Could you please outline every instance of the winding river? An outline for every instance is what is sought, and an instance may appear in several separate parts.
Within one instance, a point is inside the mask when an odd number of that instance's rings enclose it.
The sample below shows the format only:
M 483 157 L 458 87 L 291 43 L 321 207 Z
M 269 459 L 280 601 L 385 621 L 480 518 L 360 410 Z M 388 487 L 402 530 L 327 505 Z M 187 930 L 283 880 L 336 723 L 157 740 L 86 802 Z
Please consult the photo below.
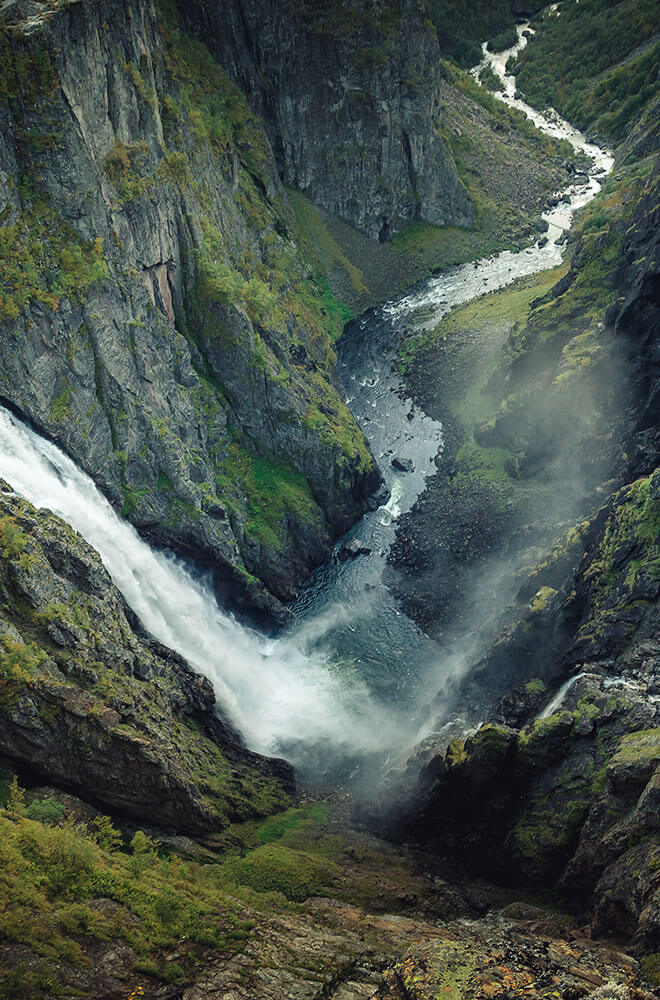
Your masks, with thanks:
M 35 505 L 48 507 L 69 522 L 98 550 L 114 581 L 147 628 L 159 640 L 182 653 L 195 668 L 213 680 L 220 705 L 241 730 L 250 746 L 263 752 L 280 752 L 307 770 L 329 770 L 333 759 L 350 762 L 409 746 L 424 733 L 419 731 L 420 709 L 434 694 L 448 668 L 438 649 L 396 606 L 381 578 L 399 515 L 411 509 L 424 487 L 443 442 L 441 425 L 414 408 L 394 367 L 400 332 L 421 323 L 435 324 L 450 308 L 525 275 L 558 265 L 562 258 L 561 236 L 570 226 L 574 211 L 596 195 L 603 175 L 611 168 L 613 160 L 554 114 L 540 115 L 515 97 L 515 78 L 504 75 L 508 57 L 526 43 L 526 25 L 520 25 L 515 49 L 495 55 L 484 51 L 484 58 L 503 81 L 501 100 L 524 111 L 541 130 L 568 140 L 591 158 L 590 172 L 559 194 L 568 198 L 547 214 L 547 240 L 519 252 L 506 252 L 449 270 L 349 325 L 340 344 L 338 372 L 345 399 L 369 440 L 392 495 L 386 506 L 368 514 L 337 546 L 336 553 L 353 538 L 371 553 L 342 561 L 334 559 L 315 573 L 293 606 L 297 622 L 286 635 L 271 641 L 243 626 L 217 607 L 211 586 L 173 556 L 151 550 L 128 523 L 122 522 L 89 479 L 60 450 L 0 408 L 0 476 Z

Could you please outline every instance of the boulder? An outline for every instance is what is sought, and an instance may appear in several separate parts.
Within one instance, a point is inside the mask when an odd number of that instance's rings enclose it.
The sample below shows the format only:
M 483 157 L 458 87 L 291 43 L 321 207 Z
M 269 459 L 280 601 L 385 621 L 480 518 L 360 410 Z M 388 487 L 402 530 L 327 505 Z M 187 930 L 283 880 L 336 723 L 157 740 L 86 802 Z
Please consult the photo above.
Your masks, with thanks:
M 341 562 L 356 558 L 361 555 L 367 555 L 371 554 L 372 550 L 358 539 L 354 538 L 341 547 L 337 554 L 337 560 Z

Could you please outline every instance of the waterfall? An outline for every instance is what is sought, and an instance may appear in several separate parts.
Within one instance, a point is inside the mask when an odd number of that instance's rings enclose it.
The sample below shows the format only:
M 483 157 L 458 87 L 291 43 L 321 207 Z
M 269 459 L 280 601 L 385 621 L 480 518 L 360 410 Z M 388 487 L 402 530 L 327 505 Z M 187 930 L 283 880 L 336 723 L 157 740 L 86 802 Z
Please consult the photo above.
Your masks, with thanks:
M 395 719 L 373 699 L 360 679 L 338 673 L 318 651 L 311 656 L 301 637 L 268 641 L 219 609 L 209 580 L 196 575 L 180 560 L 170 554 L 156 551 L 141 539 L 133 527 L 119 517 L 91 480 L 54 444 L 45 440 L 0 406 L 0 474 L 16 492 L 37 507 L 46 507 L 73 526 L 99 553 L 112 579 L 150 634 L 185 657 L 194 668 L 212 681 L 218 701 L 240 730 L 251 748 L 266 753 L 276 753 L 281 746 L 326 743 L 333 752 L 376 752 L 391 743 Z

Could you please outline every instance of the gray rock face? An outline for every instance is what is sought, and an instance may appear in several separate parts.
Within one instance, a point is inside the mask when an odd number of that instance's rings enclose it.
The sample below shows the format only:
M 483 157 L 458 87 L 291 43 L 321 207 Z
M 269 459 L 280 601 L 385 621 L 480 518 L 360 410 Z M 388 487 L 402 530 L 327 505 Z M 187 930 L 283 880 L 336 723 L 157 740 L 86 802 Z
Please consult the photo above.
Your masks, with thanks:
M 437 224 L 469 225 L 474 219 L 473 205 L 459 179 L 450 153 L 441 135 L 440 50 L 419 2 L 408 0 L 396 5 L 357 2 L 330 9 L 317 1 L 295 4 L 280 0 L 266 5 L 255 0 L 219 5 L 202 0 L 181 4 L 181 15 L 208 40 L 221 61 L 264 119 L 284 183 L 305 193 L 312 201 L 373 237 L 385 240 L 412 219 Z
M 329 553 L 333 537 L 352 525 L 381 481 L 365 440 L 329 381 L 334 357 L 319 292 L 292 234 L 292 217 L 264 129 L 208 52 L 180 35 L 175 24 L 158 22 L 152 2 L 84 2 L 3 6 L 0 36 L 5 64 L 0 111 L 0 176 L 4 198 L 0 247 L 0 394 L 60 444 L 143 532 L 212 566 L 224 595 L 272 617 L 284 615 L 279 601 L 289 599 L 304 576 Z

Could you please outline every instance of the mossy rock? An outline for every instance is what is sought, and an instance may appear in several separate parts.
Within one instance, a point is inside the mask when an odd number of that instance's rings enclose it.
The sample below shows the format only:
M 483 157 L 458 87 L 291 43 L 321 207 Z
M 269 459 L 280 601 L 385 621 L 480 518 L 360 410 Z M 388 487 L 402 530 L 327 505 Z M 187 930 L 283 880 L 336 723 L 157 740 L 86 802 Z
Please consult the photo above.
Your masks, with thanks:
M 327 860 L 292 850 L 278 843 L 269 843 L 251 852 L 247 857 L 232 859 L 226 863 L 224 870 L 228 880 L 238 885 L 246 886 L 260 893 L 273 892 L 280 893 L 292 901 L 302 901 L 312 895 L 321 895 L 332 883 L 338 872 L 337 867 Z
M 469 736 L 465 743 L 466 758 L 462 768 L 462 777 L 473 785 L 479 786 L 490 783 L 500 771 L 502 767 L 511 756 L 517 741 L 517 735 L 515 731 L 507 727 L 494 724 L 488 724 L 481 727 L 475 735 Z
M 630 734 L 622 738 L 617 752 L 611 760 L 607 769 L 608 781 L 614 790 L 630 791 L 631 787 L 640 788 L 644 787 L 660 763 L 660 729 L 656 728 Z
M 458 941 L 448 940 L 431 940 L 414 946 L 400 963 L 395 967 L 395 971 L 404 987 L 406 996 L 412 1000 L 434 1000 L 441 997 L 447 1000 L 461 1000 L 466 986 L 470 984 L 477 961 L 477 956 L 472 946 Z

